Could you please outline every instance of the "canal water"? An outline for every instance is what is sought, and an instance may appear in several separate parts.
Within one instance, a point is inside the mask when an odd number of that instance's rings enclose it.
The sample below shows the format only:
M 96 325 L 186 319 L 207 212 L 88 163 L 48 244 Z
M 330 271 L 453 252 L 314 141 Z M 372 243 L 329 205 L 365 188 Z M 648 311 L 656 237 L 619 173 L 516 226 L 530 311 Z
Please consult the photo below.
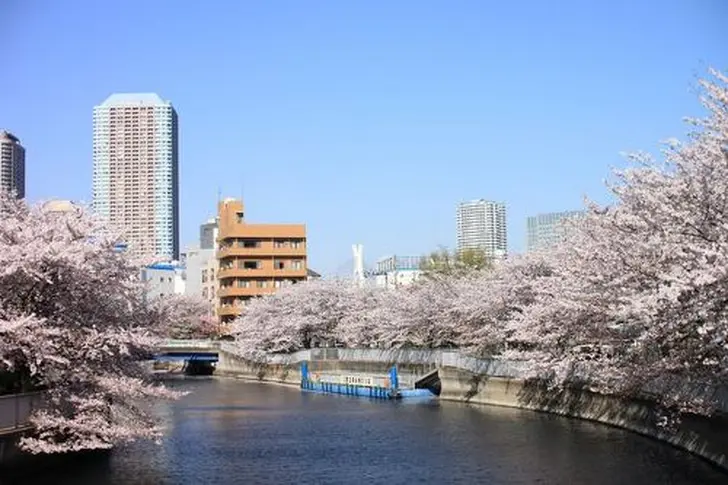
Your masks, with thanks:
M 108 456 L 70 462 L 67 466 L 14 479 L 0 476 L 0 483 L 97 485 L 114 484 L 184 485 L 233 484 L 460 484 L 621 484 L 728 484 L 728 476 L 697 457 L 639 435 L 593 423 L 520 410 L 444 402 L 416 403 L 372 401 L 361 398 L 303 393 L 299 389 L 231 380 L 193 379 L 172 382 L 172 386 L 190 391 L 188 396 L 157 409 L 168 429 L 161 445 L 138 443 L 119 448 Z

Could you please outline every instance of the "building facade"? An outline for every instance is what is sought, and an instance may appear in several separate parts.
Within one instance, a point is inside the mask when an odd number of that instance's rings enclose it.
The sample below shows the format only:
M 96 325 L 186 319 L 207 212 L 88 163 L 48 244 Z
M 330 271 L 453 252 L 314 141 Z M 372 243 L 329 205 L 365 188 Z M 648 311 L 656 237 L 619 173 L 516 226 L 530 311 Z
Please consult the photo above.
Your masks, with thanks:
M 306 228 L 304 224 L 250 224 L 246 222 L 243 203 L 239 200 L 227 199 L 219 203 L 218 212 L 218 292 L 219 302 L 218 313 L 221 323 L 229 322 L 240 314 L 246 304 L 253 298 L 274 293 L 279 287 L 307 280 L 307 251 Z
M 171 263 L 157 263 L 146 267 L 142 269 L 142 280 L 147 284 L 147 298 L 151 299 L 176 294 L 185 294 L 186 275 L 184 267 L 178 263 L 173 262 Z
M 178 131 L 177 113 L 170 102 L 162 100 L 158 95 L 149 93 L 135 94 L 113 94 L 102 103 L 94 108 L 93 121 L 93 208 L 95 213 L 105 218 L 111 226 L 123 232 L 129 250 L 132 254 L 152 257 L 161 261 L 177 260 L 179 256 Z
M 422 274 L 420 267 L 421 257 L 417 256 L 395 256 L 397 255 L 380 259 L 377 263 L 374 275 L 374 283 L 376 287 L 387 288 L 394 288 L 409 285 L 419 280 Z
M 0 130 L 0 192 L 7 194 L 13 194 L 20 199 L 25 198 L 25 150 L 16 136 L 9 132 L 4 130 Z
M 550 213 L 540 214 L 527 218 L 527 252 L 531 252 L 546 249 L 563 240 L 566 227 L 564 223 L 571 219 L 579 217 L 585 214 L 581 211 L 568 211 L 564 212 Z
M 457 234 L 457 242 L 458 250 L 471 249 L 482 249 L 486 255 L 492 258 L 506 257 L 507 252 L 506 209 L 504 203 L 494 202 L 481 199 L 460 203 L 457 208 L 456 218 Z
M 214 249 L 216 245 L 216 241 L 218 232 L 218 224 L 216 219 L 210 219 L 205 223 L 200 226 L 199 245 L 200 249 Z
M 211 316 L 217 316 L 217 274 L 218 264 L 215 247 L 218 232 L 216 220 L 213 219 L 200 226 L 200 244 L 187 250 L 185 254 L 185 263 L 187 276 L 185 293 L 189 295 L 198 296 L 210 302 L 210 312 Z

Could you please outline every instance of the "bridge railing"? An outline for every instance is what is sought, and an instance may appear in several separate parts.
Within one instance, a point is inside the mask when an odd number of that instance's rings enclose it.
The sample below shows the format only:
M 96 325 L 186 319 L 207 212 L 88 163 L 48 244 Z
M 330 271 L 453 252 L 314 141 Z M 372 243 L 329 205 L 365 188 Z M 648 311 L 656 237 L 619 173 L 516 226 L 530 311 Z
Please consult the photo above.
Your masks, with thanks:
M 220 342 L 211 340 L 178 340 L 170 339 L 162 342 L 160 347 L 167 349 L 181 348 L 184 349 L 202 349 L 219 348 Z
M 4 396 L 0 396 L 0 435 L 21 431 L 30 427 L 30 417 L 33 411 L 41 407 L 43 403 L 43 392 L 31 392 L 33 393 L 13 394 Z

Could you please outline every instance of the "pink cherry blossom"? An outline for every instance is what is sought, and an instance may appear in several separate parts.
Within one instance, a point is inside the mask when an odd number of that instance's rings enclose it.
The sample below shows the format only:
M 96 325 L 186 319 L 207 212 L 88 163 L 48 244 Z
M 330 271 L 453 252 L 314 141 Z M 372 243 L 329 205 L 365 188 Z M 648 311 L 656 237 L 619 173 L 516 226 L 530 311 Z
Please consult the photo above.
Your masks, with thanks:
M 151 381 L 141 362 L 149 355 L 157 341 L 153 330 L 162 327 L 170 317 L 147 303 L 139 265 L 125 254 L 113 250 L 118 237 L 82 208 L 69 212 L 51 212 L 42 204 L 30 207 L 23 202 L 5 198 L 0 200 L 0 288 L 0 371 L 15 371 L 29 378 L 45 391 L 45 407 L 31 415 L 37 433 L 22 439 L 21 446 L 32 453 L 62 452 L 85 449 L 109 448 L 120 442 L 141 438 L 160 436 L 160 430 L 147 411 L 148 399 L 172 398 L 178 395 Z

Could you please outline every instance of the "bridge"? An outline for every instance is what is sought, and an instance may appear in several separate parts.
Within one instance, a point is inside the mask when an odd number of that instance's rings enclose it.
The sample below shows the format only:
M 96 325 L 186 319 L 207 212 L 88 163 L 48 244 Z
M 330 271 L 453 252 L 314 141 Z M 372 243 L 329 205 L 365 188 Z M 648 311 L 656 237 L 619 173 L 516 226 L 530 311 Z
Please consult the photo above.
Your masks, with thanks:
M 154 356 L 154 360 L 159 362 L 184 361 L 193 361 L 214 362 L 218 361 L 219 342 L 208 340 L 166 340 L 157 350 Z
M 181 363 L 182 367 L 178 370 L 190 375 L 209 375 L 213 373 L 216 365 L 219 360 L 219 342 L 208 340 L 167 340 L 162 343 L 153 356 L 155 369 L 162 370 L 170 370 L 170 364 L 177 363 Z

